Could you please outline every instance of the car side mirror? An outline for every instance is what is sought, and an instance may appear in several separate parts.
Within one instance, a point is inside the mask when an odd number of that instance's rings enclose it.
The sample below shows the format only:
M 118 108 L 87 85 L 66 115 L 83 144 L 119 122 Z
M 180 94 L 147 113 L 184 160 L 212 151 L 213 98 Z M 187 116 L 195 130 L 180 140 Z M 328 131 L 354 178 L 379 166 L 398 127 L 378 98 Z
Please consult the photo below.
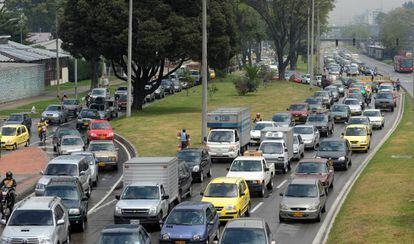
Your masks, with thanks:
M 225 169 L 228 171 L 231 169 L 227 168 Z
M 164 224 L 164 221 L 163 220 L 159 220 L 159 225 L 161 230 Z
M 386 115 L 383 113 L 381 113 L 381 116 L 384 117 Z
M 7 220 L 2 218 L 0 221 L 1 226 L 2 225 L 6 225 L 7 222 L 5 221 Z
M 286 148 L 285 147 L 284 152 L 288 152 L 288 149 Z
M 321 193 L 320 196 L 321 197 L 325 196 L 325 193 Z
M 239 194 L 241 195 L 239 196 L 243 196 L 247 195 L 243 192 Z
M 215 223 L 213 220 L 208 223 L 210 225 L 214 225 Z
M 40 175 L 44 175 L 44 171 L 42 170 L 38 173 L 40 173 Z
M 57 225 L 64 225 L 65 222 L 64 219 L 60 219 L 57 221 Z
M 267 167 L 265 168 L 265 172 L 269 172 L 270 169 Z
M 169 195 L 164 195 L 163 197 L 162 195 L 162 200 L 168 200 L 169 199 Z
M 203 196 L 204 194 L 204 192 L 200 192 L 200 195 Z
M 120 200 L 120 195 L 115 195 L 115 199 L 118 200 Z
M 88 197 L 87 196 L 83 196 L 81 200 L 84 201 L 88 201 Z
M 277 241 L 273 240 L 272 239 L 271 244 L 276 244 L 276 242 Z
M 78 174 L 81 176 L 85 175 L 85 171 L 82 171 Z
M 216 244 L 218 244 L 218 242 L 219 241 L 215 240 L 211 243 Z

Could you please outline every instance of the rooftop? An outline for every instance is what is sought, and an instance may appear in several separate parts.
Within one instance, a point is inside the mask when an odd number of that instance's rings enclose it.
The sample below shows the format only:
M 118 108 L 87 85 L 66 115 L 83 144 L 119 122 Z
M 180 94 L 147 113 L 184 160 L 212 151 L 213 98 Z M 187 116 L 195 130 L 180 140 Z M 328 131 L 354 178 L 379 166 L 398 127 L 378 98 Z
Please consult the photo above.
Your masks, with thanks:
M 264 220 L 260 218 L 238 218 L 240 219 L 231 220 L 227 223 L 226 228 L 263 228 L 264 226 Z
M 25 200 L 24 199 L 18 207 L 18 208 L 22 210 L 35 210 L 33 209 L 40 210 L 49 210 L 50 208 L 50 204 L 57 198 L 55 197 L 47 197 L 41 196 L 43 197 L 30 197 Z
M 14 62 L 8 63 L 3 63 L 2 59 L 2 55 L 0 53 L 0 71 L 2 71 L 11 69 L 20 68 L 24 68 L 36 66 L 38 66 L 41 64 L 37 64 L 21 63 L 12 63 Z M 5 60 L 4 62 L 6 62 Z

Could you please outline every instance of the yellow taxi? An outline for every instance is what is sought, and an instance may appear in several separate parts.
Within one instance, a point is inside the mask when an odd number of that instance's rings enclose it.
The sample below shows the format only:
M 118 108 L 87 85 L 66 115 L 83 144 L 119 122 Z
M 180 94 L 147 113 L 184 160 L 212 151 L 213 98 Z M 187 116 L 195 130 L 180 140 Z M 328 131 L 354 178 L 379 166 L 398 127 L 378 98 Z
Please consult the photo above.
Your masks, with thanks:
M 236 177 L 219 177 L 212 180 L 208 185 L 205 191 L 200 194 L 203 195 L 202 202 L 209 202 L 213 204 L 216 209 L 219 216 L 219 221 L 226 221 L 244 216 L 246 217 L 250 215 L 250 208 L 251 204 L 250 199 L 250 195 L 246 181 L 242 178 Z
M 4 125 L 1 129 L 1 147 L 2 149 L 15 150 L 20 146 L 24 145 L 25 146 L 29 146 L 30 144 L 30 136 L 26 126 L 22 125 L 15 125 L 11 124 L 9 125 Z
M 354 125 L 349 125 L 345 128 L 345 132 L 343 133 L 342 134 L 345 139 L 347 139 L 351 146 L 351 150 L 354 151 L 362 151 L 366 152 L 370 149 L 371 137 L 368 126 L 363 124 L 352 124 Z

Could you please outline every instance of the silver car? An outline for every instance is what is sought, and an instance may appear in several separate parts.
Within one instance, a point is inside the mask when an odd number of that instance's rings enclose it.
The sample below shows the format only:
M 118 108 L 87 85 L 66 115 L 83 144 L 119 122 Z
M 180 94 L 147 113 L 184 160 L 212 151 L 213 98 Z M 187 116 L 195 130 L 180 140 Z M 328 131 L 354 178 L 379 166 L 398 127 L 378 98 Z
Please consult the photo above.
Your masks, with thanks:
M 304 157 L 304 154 L 305 146 L 301 136 L 302 135 L 294 134 L 293 141 L 293 157 L 298 160 L 299 160 Z
M 82 106 L 79 101 L 80 100 L 74 99 L 64 99 L 62 102 L 63 107 L 67 109 L 69 114 L 70 115 L 76 117 L 81 110 L 82 110 Z
M 85 156 L 87 161 L 88 161 L 89 167 L 91 171 L 92 186 L 96 187 L 99 179 L 98 172 L 98 163 L 96 158 L 95 157 L 94 153 L 86 151 L 82 152 L 76 152 L 71 154 L 74 155 L 78 155 Z
M 74 135 L 66 135 L 61 138 L 60 143 L 58 146 L 58 154 L 61 155 L 65 155 L 70 154 L 74 152 L 84 151 L 85 149 L 85 144 L 83 140 L 80 136 Z
M 49 105 L 43 112 L 41 116 L 44 120 L 49 121 L 49 123 L 55 123 L 60 124 L 68 121 L 68 111 L 64 106 L 57 104 L 53 105 Z
M 5 226 L 1 236 L 1 243 L 48 243 L 52 244 L 65 243 L 69 243 L 70 237 L 70 224 L 67 211 L 59 197 L 29 197 L 15 205 L 15 207 L 6 225 L 6 220 L 2 218 L 1 223 Z
M 314 220 L 317 222 L 321 222 L 321 214 L 326 211 L 326 202 L 327 198 L 324 186 L 322 184 L 319 179 L 313 178 L 293 178 L 289 183 L 285 192 L 280 194 L 282 198 L 279 205 L 279 220 L 281 223 L 289 219 L 309 219 Z
M 319 146 L 320 138 L 320 133 L 318 129 L 315 126 L 311 125 L 297 125 L 293 128 L 294 134 L 300 135 L 302 139 L 305 146 L 305 149 L 312 148 L 310 149 L 315 149 Z

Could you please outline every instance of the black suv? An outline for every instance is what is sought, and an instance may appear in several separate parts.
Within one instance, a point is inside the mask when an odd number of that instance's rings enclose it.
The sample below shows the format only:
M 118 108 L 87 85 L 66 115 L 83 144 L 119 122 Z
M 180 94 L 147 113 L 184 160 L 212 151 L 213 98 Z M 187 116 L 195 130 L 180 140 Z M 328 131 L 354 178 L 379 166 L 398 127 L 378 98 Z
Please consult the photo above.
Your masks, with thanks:
M 325 139 L 320 142 L 318 150 L 315 157 L 324 158 L 332 161 L 335 170 L 341 168 L 347 170 L 352 163 L 351 159 L 352 151 L 348 140 L 342 138 L 338 139 L 328 138 L 330 139 Z
M 206 149 L 196 148 L 186 148 L 177 153 L 178 159 L 184 161 L 189 171 L 192 172 L 192 176 L 193 180 L 197 180 L 199 182 L 203 182 L 205 176 L 210 177 L 211 173 L 212 163 L 211 158 Z
M 321 113 L 313 113 L 309 115 L 305 124 L 306 125 L 313 125 L 318 129 L 320 133 L 325 135 L 326 136 L 330 136 L 328 135 L 333 134 L 334 128 L 334 121 L 329 112 L 323 112 Z
M 131 224 L 117 224 L 115 225 L 110 225 L 106 227 L 101 231 L 100 238 L 97 244 L 118 243 L 130 243 L 151 244 L 151 237 L 145 229 L 141 225 Z
M 49 182 L 45 189 L 44 196 L 56 196 L 61 198 L 64 205 L 68 211 L 69 215 L 69 219 L 72 230 L 76 226 L 79 230 L 83 232 L 86 228 L 87 217 L 88 207 L 88 198 L 85 194 L 81 184 L 77 178 L 73 177 L 61 176 L 56 177 L 52 177 Z
M 32 124 L 32 121 L 28 114 L 22 113 L 12 113 L 6 121 L 5 119 L 5 124 L 18 124 L 25 125 L 30 133 Z

